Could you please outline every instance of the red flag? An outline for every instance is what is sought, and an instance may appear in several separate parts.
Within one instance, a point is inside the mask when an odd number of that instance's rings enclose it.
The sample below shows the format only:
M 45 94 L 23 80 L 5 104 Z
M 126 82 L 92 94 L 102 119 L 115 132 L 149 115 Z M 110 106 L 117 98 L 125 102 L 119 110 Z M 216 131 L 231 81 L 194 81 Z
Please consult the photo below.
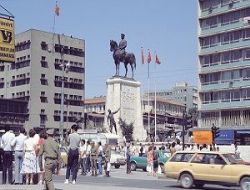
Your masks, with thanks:
M 156 53 L 155 62 L 157 64 L 161 64 L 161 63 Z
M 147 63 L 150 63 L 151 61 L 151 54 L 149 49 L 148 52 Z
M 59 6 L 56 4 L 55 9 L 55 13 L 58 17 L 59 16 L 60 10 Z
M 141 49 L 141 59 L 143 65 L 144 63 L 144 52 L 142 47 Z

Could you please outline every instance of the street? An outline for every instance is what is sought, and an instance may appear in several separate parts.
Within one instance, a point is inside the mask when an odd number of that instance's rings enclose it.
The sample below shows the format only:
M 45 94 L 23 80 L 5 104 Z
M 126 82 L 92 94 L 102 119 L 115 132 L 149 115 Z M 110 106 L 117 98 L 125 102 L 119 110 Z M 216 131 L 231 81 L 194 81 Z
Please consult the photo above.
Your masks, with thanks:
M 98 190 L 127 190 L 125 189 L 136 190 L 142 189 L 147 190 L 147 189 L 164 190 L 183 190 L 177 183 L 176 181 L 171 179 L 167 179 L 163 176 L 157 177 L 150 176 L 145 172 L 141 170 L 134 171 L 130 174 L 126 174 L 124 166 L 119 169 L 112 168 L 111 177 L 109 178 L 101 176 L 96 177 L 79 175 L 77 179 L 77 184 L 73 185 L 74 184 L 64 184 L 65 175 L 57 176 L 54 177 L 55 187 L 58 190 L 64 190 L 68 189 L 73 190 L 79 190 L 84 188 Z M 0 185 L 0 189 L 5 190 L 32 190 L 30 189 L 42 190 L 44 185 Z M 234 187 L 227 187 L 211 185 L 205 185 L 203 189 L 206 190 L 236 190 L 241 189 Z M 63 169 L 61 174 L 65 174 L 65 169 Z

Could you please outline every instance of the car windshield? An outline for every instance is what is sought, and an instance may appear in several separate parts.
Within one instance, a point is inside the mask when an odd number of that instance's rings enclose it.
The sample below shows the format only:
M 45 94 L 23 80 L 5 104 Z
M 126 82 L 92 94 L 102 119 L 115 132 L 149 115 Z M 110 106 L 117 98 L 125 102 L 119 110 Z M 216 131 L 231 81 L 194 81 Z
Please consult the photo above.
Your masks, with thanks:
M 231 153 L 227 153 L 229 154 L 223 154 L 223 155 L 227 160 L 229 162 L 232 164 L 237 164 L 241 162 L 242 161 L 243 161 L 239 156 L 238 158 L 235 154 Z

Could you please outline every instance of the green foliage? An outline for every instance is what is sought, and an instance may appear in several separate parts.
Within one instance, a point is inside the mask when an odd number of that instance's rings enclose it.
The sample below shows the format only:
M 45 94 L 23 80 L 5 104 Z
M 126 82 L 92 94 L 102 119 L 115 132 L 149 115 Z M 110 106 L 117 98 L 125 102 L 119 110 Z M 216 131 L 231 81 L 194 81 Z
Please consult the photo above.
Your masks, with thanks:
M 119 117 L 119 122 L 118 122 L 120 126 L 122 131 L 122 135 L 125 136 L 127 142 L 133 141 L 133 135 L 134 125 L 133 123 L 127 124 L 125 120 L 123 120 L 120 118 Z

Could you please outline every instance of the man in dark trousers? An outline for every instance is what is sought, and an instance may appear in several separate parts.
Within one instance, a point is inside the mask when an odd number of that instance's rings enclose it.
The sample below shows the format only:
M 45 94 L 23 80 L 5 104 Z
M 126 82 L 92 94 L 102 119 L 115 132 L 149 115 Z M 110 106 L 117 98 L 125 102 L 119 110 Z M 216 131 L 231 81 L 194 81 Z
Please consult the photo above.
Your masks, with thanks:
M 6 184 L 7 176 L 7 171 L 8 173 L 8 180 L 9 184 L 11 184 L 13 183 L 12 179 L 13 175 L 12 172 L 13 166 L 12 168 L 13 152 L 13 147 L 11 146 L 11 142 L 14 140 L 15 136 L 13 132 L 11 131 L 9 126 L 7 126 L 5 130 L 6 131 L 4 135 L 2 137 L 1 144 L 3 148 L 3 167 L 2 180 L 2 184 Z
M 60 151 L 58 143 L 54 140 L 54 131 L 55 130 L 51 129 L 47 131 L 48 137 L 45 141 L 43 145 L 42 143 L 39 153 L 39 155 L 44 155 L 45 163 L 45 173 L 44 177 L 45 183 L 45 189 L 48 190 L 55 190 L 54 185 L 52 179 L 52 174 L 54 173 L 58 174 L 62 163 L 62 160 Z
M 69 183 L 70 171 L 72 174 L 72 184 L 75 184 L 76 182 L 78 167 L 79 152 L 80 142 L 81 139 L 79 134 L 77 133 L 78 127 L 75 123 L 71 128 L 71 134 L 69 134 L 68 140 L 69 144 L 69 148 L 67 165 L 66 176 L 65 184 L 67 184 Z

